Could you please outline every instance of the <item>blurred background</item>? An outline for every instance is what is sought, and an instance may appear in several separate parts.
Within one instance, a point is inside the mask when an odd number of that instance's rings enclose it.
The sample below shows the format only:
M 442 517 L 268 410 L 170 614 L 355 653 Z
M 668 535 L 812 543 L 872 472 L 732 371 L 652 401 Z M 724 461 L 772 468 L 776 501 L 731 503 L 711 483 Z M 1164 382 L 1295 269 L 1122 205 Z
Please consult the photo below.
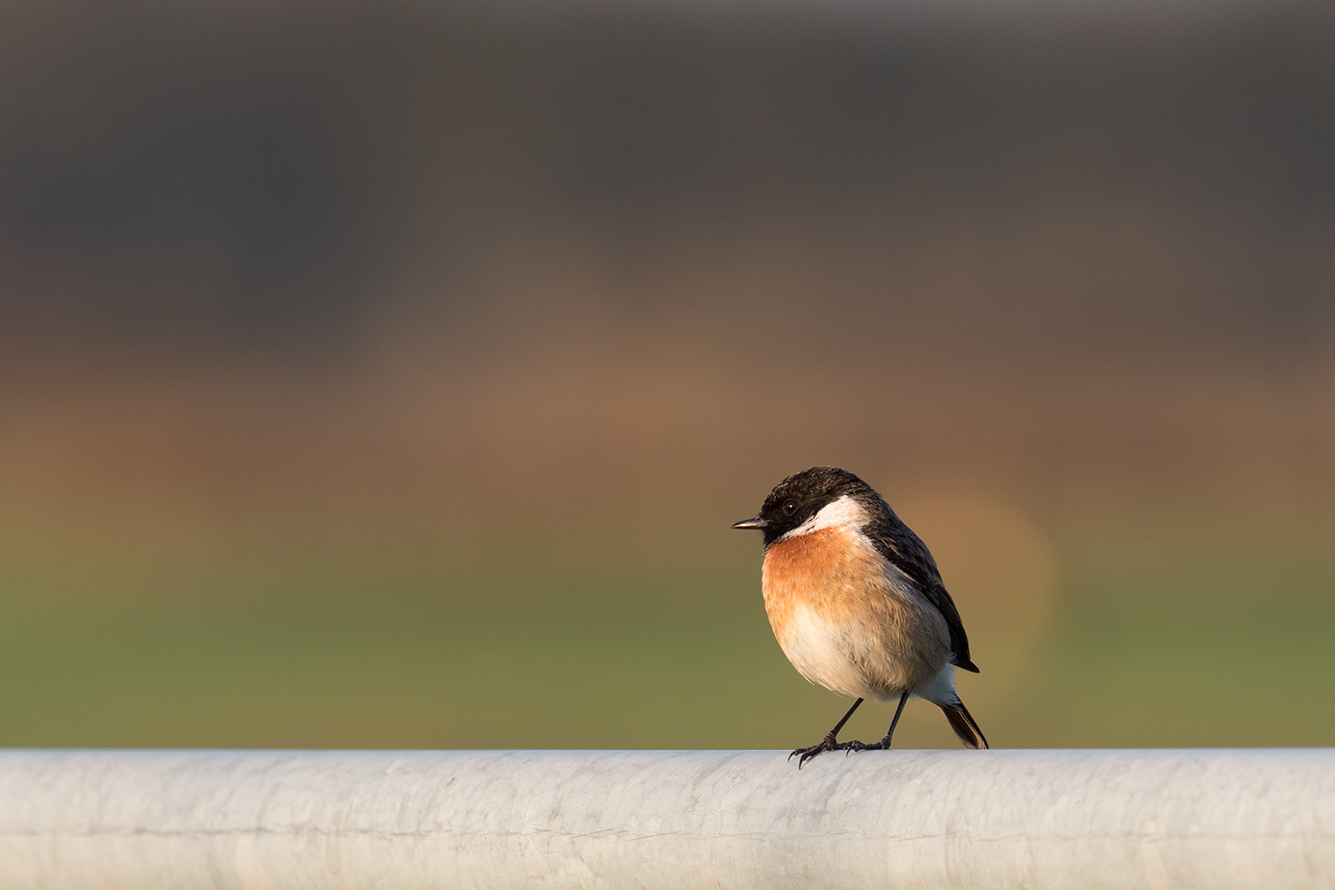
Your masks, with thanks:
M 961 694 L 995 746 L 1334 745 L 1335 729 L 1335 6 L 1318 2 L 760 2 L 534 0 L 170 3 L 165 0 L 13 0 L 0 7 L 0 744 L 46 746 L 789 748 L 818 742 L 848 703 L 800 679 L 775 644 L 760 603 L 758 535 L 731 530 L 783 476 L 817 463 L 845 466 L 875 486 L 932 548 L 964 618 L 982 674 L 960 676 Z M 895 737 L 904 746 L 956 746 L 936 708 L 915 701 Z M 892 710 L 862 708 L 851 736 L 879 739 Z

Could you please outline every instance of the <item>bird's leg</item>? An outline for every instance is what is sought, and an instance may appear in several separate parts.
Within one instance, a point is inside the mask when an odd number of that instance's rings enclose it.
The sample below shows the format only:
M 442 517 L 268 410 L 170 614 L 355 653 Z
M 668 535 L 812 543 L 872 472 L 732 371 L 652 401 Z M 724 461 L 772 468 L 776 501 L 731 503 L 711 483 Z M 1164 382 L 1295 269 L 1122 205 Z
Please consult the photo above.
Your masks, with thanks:
M 910 692 L 904 691 L 901 696 L 897 709 L 885 737 L 879 743 L 867 744 L 857 741 L 853 741 L 845 744 L 849 751 L 879 750 L 890 750 L 893 733 L 899 720 Z
M 793 756 L 799 756 L 799 769 L 810 759 L 825 751 L 840 750 L 847 748 L 850 743 L 838 743 L 836 739 L 838 733 L 864 700 L 859 697 L 844 716 L 824 738 L 821 743 L 810 747 L 794 750 L 789 756 L 789 760 Z

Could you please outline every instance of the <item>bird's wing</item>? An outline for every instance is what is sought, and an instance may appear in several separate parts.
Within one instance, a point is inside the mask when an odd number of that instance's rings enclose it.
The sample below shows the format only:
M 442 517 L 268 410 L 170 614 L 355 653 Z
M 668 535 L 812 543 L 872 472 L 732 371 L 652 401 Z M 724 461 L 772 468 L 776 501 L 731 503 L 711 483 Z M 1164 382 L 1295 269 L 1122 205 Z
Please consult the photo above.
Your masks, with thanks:
M 867 529 L 877 549 L 888 561 L 912 580 L 924 596 L 942 615 L 948 627 L 952 655 L 951 662 L 965 670 L 975 672 L 979 670 L 970 660 L 968 640 L 955 604 L 944 586 L 934 559 L 925 544 L 904 524 L 895 517 L 894 521 L 876 523 L 876 527 Z

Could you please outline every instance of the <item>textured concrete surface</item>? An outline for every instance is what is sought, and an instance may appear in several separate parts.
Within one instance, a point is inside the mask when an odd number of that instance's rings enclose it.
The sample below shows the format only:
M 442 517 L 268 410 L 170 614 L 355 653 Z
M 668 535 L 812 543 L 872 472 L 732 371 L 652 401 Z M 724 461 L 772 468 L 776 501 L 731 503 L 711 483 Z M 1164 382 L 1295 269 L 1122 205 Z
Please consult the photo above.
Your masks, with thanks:
M 1240 750 L 902 751 L 823 755 L 799 772 L 782 752 L 512 751 L 460 752 L 0 751 L 0 887 L 104 890 L 173 888 L 647 888 L 1024 888 L 1061 890 L 1109 888 L 1335 888 L 1335 749 Z

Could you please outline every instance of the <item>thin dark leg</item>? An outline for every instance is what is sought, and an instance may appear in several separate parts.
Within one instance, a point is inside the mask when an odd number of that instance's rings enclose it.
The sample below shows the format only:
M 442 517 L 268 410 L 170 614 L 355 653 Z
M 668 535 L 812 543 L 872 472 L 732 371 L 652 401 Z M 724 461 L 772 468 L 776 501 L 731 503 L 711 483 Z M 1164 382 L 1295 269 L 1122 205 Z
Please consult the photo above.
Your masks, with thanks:
M 838 722 L 828 735 L 832 736 L 836 736 L 864 700 L 859 697 L 842 718 Z
M 909 692 L 905 691 L 901 696 L 898 706 L 886 735 L 883 740 L 883 744 L 886 749 L 890 748 L 893 734 L 909 696 Z
M 844 726 L 863 701 L 860 697 L 818 745 L 795 750 L 790 754 L 789 759 L 793 756 L 799 756 L 799 769 L 810 759 L 823 752 L 828 751 L 845 749 L 850 743 L 840 743 L 836 742 L 837 734 Z
M 877 750 L 890 750 L 892 737 L 910 693 L 906 690 L 901 696 L 897 709 L 885 737 L 878 743 L 868 745 L 860 742 L 850 742 L 847 746 L 850 751 Z

